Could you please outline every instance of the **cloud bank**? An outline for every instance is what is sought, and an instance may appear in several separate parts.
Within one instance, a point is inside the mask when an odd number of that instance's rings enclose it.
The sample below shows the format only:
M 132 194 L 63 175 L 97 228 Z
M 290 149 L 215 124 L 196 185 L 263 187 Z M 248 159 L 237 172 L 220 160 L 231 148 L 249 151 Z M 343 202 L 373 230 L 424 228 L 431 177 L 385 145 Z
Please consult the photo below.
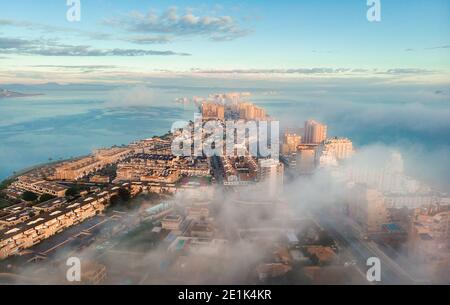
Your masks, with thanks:
M 147 49 L 124 49 L 120 48 L 108 49 L 97 49 L 87 45 L 74 45 L 64 44 L 54 40 L 31 40 L 11 38 L 4 37 L 0 37 L 0 54 L 32 55 L 49 56 L 76 56 L 83 57 L 90 56 L 94 57 L 105 56 L 123 56 L 127 57 L 144 56 L 191 56 L 187 53 L 180 53 L 172 51 L 146 50 Z
M 146 13 L 135 11 L 128 14 L 124 17 L 114 17 L 104 20 L 103 24 L 133 33 L 161 34 L 171 35 L 176 37 L 195 36 L 202 36 L 214 41 L 234 40 L 240 37 L 248 35 L 249 31 L 241 28 L 234 18 L 226 15 L 222 16 L 213 16 L 209 15 L 199 16 L 195 15 L 191 9 L 187 9 L 184 13 L 180 13 L 177 7 L 171 7 L 161 14 L 151 10 Z

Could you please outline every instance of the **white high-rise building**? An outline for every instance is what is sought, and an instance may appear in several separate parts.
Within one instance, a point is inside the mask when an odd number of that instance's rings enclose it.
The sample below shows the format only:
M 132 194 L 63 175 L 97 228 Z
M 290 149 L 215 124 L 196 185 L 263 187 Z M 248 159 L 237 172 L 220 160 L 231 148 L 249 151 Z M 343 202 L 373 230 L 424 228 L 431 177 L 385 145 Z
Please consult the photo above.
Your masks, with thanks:
M 282 163 L 276 160 L 272 159 L 261 159 L 258 161 L 259 165 L 259 179 L 267 190 L 270 198 L 275 198 L 281 194 L 283 185 L 284 167 Z
M 338 163 L 336 157 L 333 153 L 333 152 L 325 150 L 321 152 L 317 159 L 317 166 L 320 168 L 326 168 L 331 167 L 338 166 Z
M 353 144 L 352 141 L 346 138 L 332 138 L 326 140 L 320 145 L 319 150 L 320 153 L 327 152 L 331 153 L 335 158 L 336 160 L 341 161 L 339 160 L 344 160 L 352 156 L 354 152 L 353 148 Z

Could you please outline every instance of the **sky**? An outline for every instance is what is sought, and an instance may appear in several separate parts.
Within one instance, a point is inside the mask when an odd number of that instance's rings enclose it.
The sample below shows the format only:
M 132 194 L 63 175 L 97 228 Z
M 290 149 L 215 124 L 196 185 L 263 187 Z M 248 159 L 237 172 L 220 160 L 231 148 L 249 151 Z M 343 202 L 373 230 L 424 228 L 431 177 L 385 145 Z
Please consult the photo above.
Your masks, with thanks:
M 278 1 L 213 1 L 81 0 L 80 22 L 70 22 L 67 18 L 67 0 L 15 1 L 2 1 L 0 12 L 0 83 L 36 83 L 49 81 L 68 82 L 137 82 L 150 75 L 175 76 L 180 74 L 206 77 L 213 75 L 262 78 L 293 77 L 365 77 L 393 78 L 409 81 L 448 83 L 450 78 L 450 0 L 381 0 L 381 21 L 369 22 L 367 18 L 368 7 L 366 0 Z

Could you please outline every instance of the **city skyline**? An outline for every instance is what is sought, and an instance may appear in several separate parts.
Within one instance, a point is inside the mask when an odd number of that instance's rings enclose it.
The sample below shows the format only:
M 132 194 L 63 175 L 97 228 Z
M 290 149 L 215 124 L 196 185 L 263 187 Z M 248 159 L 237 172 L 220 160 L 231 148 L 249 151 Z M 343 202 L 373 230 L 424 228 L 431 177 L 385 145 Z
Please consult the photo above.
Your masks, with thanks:
M 0 6 L 0 178 L 0 285 L 47 284 L 78 285 L 191 285 L 168 292 L 158 288 L 156 294 L 181 302 L 250 301 L 277 300 L 279 285 L 450 285 L 450 0 L 346 0 L 222 1 L 78 0 L 23 0 L 6 2 Z M 194 285 L 248 285 L 249 289 L 220 289 L 224 295 Z M 300 290 L 290 289 L 297 298 Z

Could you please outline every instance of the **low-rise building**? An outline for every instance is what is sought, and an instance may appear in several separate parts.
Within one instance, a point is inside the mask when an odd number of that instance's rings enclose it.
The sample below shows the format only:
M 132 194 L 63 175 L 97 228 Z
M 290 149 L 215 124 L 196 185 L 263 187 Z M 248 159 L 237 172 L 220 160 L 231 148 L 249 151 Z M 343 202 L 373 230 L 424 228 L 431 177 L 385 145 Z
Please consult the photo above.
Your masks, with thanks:
M 17 181 L 12 184 L 13 187 L 27 191 L 39 194 L 47 194 L 58 197 L 64 197 L 65 193 L 68 188 L 55 182 L 49 181 L 35 177 L 24 175 L 26 176 L 20 176 Z
M 215 228 L 213 224 L 209 222 L 205 221 L 194 221 L 189 228 L 189 235 L 192 237 L 207 238 L 211 238 L 214 236 L 215 232 Z
M 187 218 L 199 220 L 203 218 L 204 219 L 208 218 L 209 214 L 209 209 L 208 207 L 196 206 L 190 206 L 185 208 L 185 210 Z
M 49 212 L 40 213 L 16 225 L 0 231 L 0 259 L 13 255 L 18 254 L 23 250 L 29 248 L 54 235 L 72 226 L 80 223 L 89 218 L 91 218 L 103 211 L 109 203 L 111 197 L 118 194 L 119 186 L 114 186 L 103 191 L 89 195 L 89 197 L 79 199 L 73 202 L 67 202 L 56 209 Z
M 183 218 L 179 215 L 169 215 L 165 217 L 164 218 L 161 222 L 162 226 L 163 229 L 170 230 L 178 230 L 180 227 L 183 221 Z
M 440 211 L 438 210 L 432 211 L 426 208 L 422 209 L 417 209 L 411 223 L 409 235 L 409 249 L 411 255 L 425 262 L 438 262 L 447 260 L 450 255 L 450 211 Z
M 293 269 L 290 265 L 286 265 L 281 263 L 270 263 L 268 264 L 262 264 L 258 265 L 256 271 L 260 280 L 260 281 L 264 281 L 268 279 L 278 277 L 283 275 L 287 273 Z
M 100 149 L 95 151 L 94 155 L 82 158 L 77 160 L 65 162 L 55 168 L 55 173 L 51 178 L 55 180 L 66 180 L 73 181 L 78 180 L 105 167 L 105 166 L 116 163 L 128 157 L 134 153 L 134 150 L 127 147 L 121 147 L 119 148 L 115 147 L 108 149 Z
M 319 246 L 308 246 L 306 249 L 307 253 L 312 257 L 318 261 L 316 262 L 320 265 L 328 265 L 334 262 L 337 258 L 337 256 L 333 249 L 329 247 Z

